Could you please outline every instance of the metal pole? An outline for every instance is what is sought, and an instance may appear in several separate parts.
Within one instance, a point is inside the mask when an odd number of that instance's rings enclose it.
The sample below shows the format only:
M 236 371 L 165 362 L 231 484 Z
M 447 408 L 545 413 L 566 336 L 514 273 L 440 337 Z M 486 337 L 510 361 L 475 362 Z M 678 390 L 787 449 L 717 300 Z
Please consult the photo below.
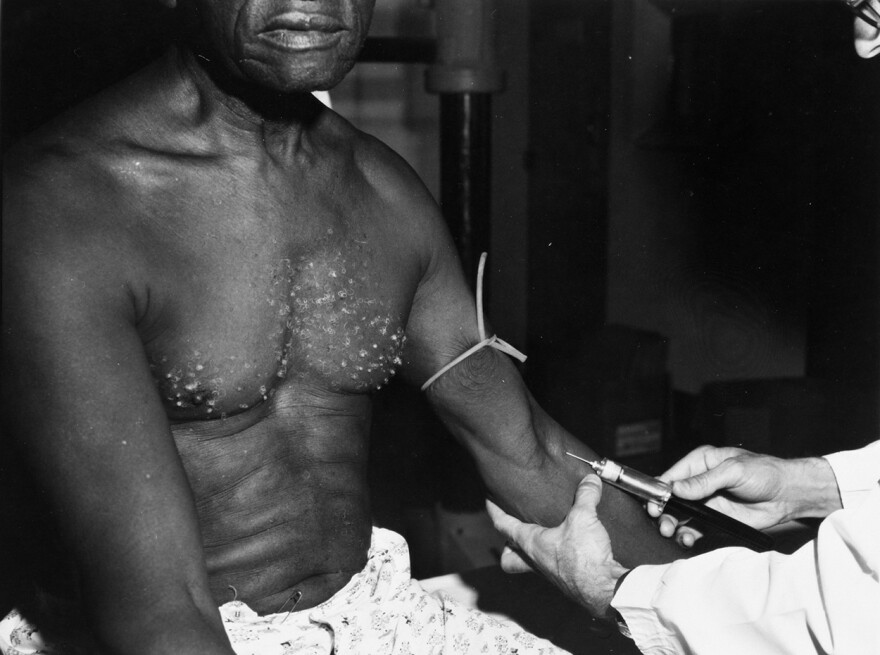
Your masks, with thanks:
M 440 99 L 441 121 L 441 170 L 440 203 L 458 248 L 464 269 L 469 276 L 475 276 L 480 253 L 489 249 L 490 233 L 491 116 L 491 95 L 486 93 L 456 93 L 442 95 Z
M 426 90 L 440 95 L 441 121 L 441 159 L 440 204 L 459 251 L 465 271 L 473 280 L 481 251 L 489 249 L 490 229 L 491 94 L 503 90 L 505 77 L 495 63 L 495 9 L 493 0 L 436 0 L 437 32 L 436 63 L 427 70 Z

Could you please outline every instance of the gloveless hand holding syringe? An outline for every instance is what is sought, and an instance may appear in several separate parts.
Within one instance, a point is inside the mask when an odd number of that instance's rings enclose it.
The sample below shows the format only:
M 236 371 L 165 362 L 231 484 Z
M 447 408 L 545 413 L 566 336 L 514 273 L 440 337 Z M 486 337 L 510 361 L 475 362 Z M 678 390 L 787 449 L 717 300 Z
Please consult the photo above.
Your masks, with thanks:
M 668 507 L 682 520 L 695 520 L 704 532 L 720 532 L 747 547 L 760 552 L 774 548 L 774 539 L 768 535 L 701 503 L 673 496 L 672 485 L 658 478 L 650 476 L 606 458 L 596 461 L 588 460 L 572 453 L 566 452 L 569 456 L 584 462 L 591 466 L 603 481 L 643 500 L 657 504 L 661 511 Z

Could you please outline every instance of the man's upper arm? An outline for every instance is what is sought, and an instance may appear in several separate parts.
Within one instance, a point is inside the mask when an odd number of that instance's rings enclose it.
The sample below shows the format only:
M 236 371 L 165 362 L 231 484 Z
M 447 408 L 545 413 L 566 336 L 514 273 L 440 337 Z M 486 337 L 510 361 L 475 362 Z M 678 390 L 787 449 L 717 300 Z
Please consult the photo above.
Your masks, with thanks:
M 418 280 L 407 320 L 407 346 L 404 354 L 405 366 L 401 372 L 408 382 L 420 385 L 439 368 L 465 350 L 478 336 L 473 294 L 465 280 L 456 249 L 439 207 L 416 174 L 403 159 L 378 141 L 364 135 L 360 143 L 363 148 L 362 160 L 366 177 L 387 207 L 386 214 L 389 218 L 384 237 L 393 247 L 401 262 L 401 270 L 410 269 Z
M 155 388 L 136 327 L 135 305 L 117 246 L 87 219 L 79 221 L 52 212 L 51 202 L 41 208 L 30 193 L 8 197 L 5 210 L 3 293 L 3 345 L 4 431 L 16 445 L 53 508 L 65 546 L 78 566 L 87 612 L 98 630 L 111 632 L 143 620 L 142 610 L 190 604 L 209 601 L 196 516 L 188 484 Z

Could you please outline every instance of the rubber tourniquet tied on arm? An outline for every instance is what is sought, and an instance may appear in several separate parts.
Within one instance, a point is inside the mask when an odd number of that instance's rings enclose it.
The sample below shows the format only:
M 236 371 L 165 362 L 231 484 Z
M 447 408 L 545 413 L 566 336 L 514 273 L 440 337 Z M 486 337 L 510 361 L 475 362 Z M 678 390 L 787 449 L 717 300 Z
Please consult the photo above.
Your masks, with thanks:
M 478 269 L 476 292 L 478 330 L 480 342 L 470 348 L 447 364 L 434 374 L 422 385 L 421 390 L 426 391 L 432 383 L 448 371 L 472 355 L 485 347 L 492 347 L 517 359 L 521 362 L 525 362 L 528 357 L 506 342 L 494 335 L 486 338 L 483 309 L 483 277 L 487 253 L 481 253 Z

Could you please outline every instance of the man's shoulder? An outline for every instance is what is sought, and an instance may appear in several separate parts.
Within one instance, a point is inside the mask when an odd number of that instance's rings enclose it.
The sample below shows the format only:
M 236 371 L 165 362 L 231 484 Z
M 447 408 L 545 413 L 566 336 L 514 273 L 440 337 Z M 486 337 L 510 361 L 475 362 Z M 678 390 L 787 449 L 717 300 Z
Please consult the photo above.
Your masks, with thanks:
M 86 311 L 99 306 L 126 308 L 127 292 L 136 276 L 136 253 L 121 221 L 110 218 L 121 205 L 94 183 L 83 169 L 80 154 L 47 143 L 23 153 L 13 153 L 4 163 L 4 179 L 2 241 L 4 304 L 4 323 L 15 326 L 21 321 L 41 320 L 53 325 L 74 311 Z M 16 310 L 29 301 L 34 305 L 32 311 L 25 312 Z
M 419 175 L 403 157 L 382 141 L 370 135 L 361 133 L 355 154 L 355 160 L 362 176 L 386 211 L 383 217 L 389 224 L 395 235 L 394 245 L 399 249 L 406 247 L 419 258 L 424 270 L 437 249 L 442 249 L 448 237 L 446 224 L 435 199 Z
M 387 144 L 376 137 L 367 133 L 353 129 L 356 136 L 352 140 L 354 154 L 356 163 L 363 173 L 372 181 L 384 180 L 395 184 L 412 185 L 421 185 L 421 180 L 405 159 Z
M 345 141 L 351 154 L 351 161 L 372 191 L 397 218 L 405 217 L 409 221 L 433 220 L 439 217 L 439 210 L 433 197 L 417 173 L 403 157 L 379 138 L 349 126 Z
M 19 143 L 6 154 L 3 161 L 4 217 L 10 220 L 60 219 L 64 216 L 71 216 L 88 210 L 89 199 L 98 201 L 106 156 L 102 155 L 105 145 L 81 133 L 46 128 L 37 132 Z
M 24 138 L 11 148 L 3 157 L 4 188 L 8 191 L 21 192 L 46 192 L 73 181 L 78 171 L 88 166 L 97 145 L 80 131 L 73 130 L 67 131 L 48 125 Z
M 109 90 L 71 108 L 20 140 L 3 157 L 4 205 L 29 213 L 55 211 L 60 205 L 65 208 L 64 215 L 86 214 L 96 218 L 101 212 L 92 211 L 106 205 L 144 176 L 137 170 L 144 162 L 162 160 L 165 148 L 152 135 L 162 129 L 151 129 L 142 112 L 134 111 L 118 100 L 119 91 Z
M 58 184 L 76 183 L 83 192 L 102 181 L 103 175 L 118 169 L 127 160 L 135 160 L 145 152 L 163 150 L 169 113 L 160 88 L 153 78 L 159 77 L 155 71 L 161 62 L 157 62 L 67 109 L 19 141 L 3 158 L 4 181 L 15 189 L 46 191 L 49 186 L 58 188 Z
M 60 265 L 89 267 L 98 257 L 109 260 L 108 253 L 119 253 L 123 245 L 121 213 L 124 204 L 112 171 L 119 147 L 110 140 L 98 139 L 84 131 L 78 133 L 53 127 L 37 132 L 6 152 L 3 162 L 3 250 L 6 261 L 31 268 Z

